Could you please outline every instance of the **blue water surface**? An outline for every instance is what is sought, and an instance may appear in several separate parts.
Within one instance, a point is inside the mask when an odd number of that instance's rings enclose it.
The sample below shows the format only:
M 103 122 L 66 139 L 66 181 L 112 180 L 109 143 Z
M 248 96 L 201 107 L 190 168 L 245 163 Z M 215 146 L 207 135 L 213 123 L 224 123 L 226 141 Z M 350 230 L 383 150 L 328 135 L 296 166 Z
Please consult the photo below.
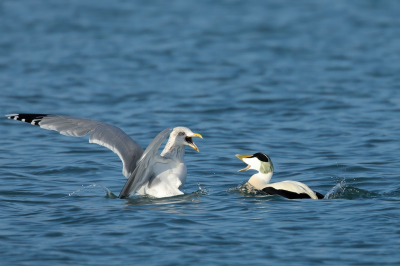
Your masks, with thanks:
M 88 138 L 72 138 L 16 121 L 0 119 L 0 252 L 1 265 L 333 265 L 400 265 L 400 201 L 399 162 L 400 140 L 400 1 L 254 1 L 162 1 L 86 0 L 53 1 L 4 0 L 0 2 L 0 113 L 50 113 L 91 118 L 119 126 L 144 148 L 163 128 L 185 126 L 203 135 L 204 139 L 195 139 L 201 153 L 186 147 L 188 174 L 183 196 L 160 199 L 137 197 L 125 200 L 116 198 L 126 181 L 119 158 L 106 148 L 88 143 Z M 246 166 L 234 155 L 264 152 L 270 156 L 275 166 L 273 181 L 291 180 L 303 182 L 327 197 L 323 200 L 291 200 L 246 190 L 243 184 L 253 172 L 236 172 Z

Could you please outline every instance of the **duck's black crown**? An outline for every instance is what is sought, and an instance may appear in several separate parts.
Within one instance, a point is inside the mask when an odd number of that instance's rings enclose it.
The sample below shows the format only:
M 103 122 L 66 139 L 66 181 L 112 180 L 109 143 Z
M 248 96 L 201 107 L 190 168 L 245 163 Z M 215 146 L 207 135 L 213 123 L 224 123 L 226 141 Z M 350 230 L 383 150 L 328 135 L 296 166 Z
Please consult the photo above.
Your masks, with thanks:
M 270 162 L 270 158 L 265 154 L 261 153 L 256 153 L 252 155 L 253 156 L 249 158 L 251 158 L 255 157 L 261 161 L 266 162 Z

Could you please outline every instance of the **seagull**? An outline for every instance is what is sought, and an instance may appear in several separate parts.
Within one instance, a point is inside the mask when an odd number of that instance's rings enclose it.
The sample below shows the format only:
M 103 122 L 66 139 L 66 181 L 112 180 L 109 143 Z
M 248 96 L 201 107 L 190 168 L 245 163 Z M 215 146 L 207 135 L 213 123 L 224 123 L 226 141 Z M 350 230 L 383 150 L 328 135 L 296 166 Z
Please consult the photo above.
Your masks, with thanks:
M 266 154 L 262 153 L 256 153 L 252 155 L 243 155 L 237 154 L 236 157 L 249 165 L 245 168 L 238 171 L 239 172 L 246 171 L 250 169 L 255 169 L 258 173 L 253 175 L 249 180 L 248 183 L 258 190 L 261 190 L 271 195 L 279 195 L 289 199 L 302 199 L 306 198 L 317 199 L 322 199 L 325 197 L 320 193 L 316 192 L 312 190 L 306 185 L 302 183 L 294 181 L 285 181 L 274 183 L 269 183 L 272 177 L 274 169 L 273 164 L 271 160 Z
M 149 195 L 158 198 L 180 195 L 185 194 L 179 190 L 185 184 L 187 175 L 187 168 L 184 162 L 185 146 L 189 146 L 198 151 L 199 150 L 193 141 L 192 137 L 198 137 L 203 138 L 200 134 L 192 132 L 189 128 L 183 127 L 167 128 L 160 132 L 152 141 L 145 150 L 136 142 L 118 127 L 102 122 L 95 120 L 68 116 L 44 114 L 10 114 L 6 116 L 10 119 L 17 120 L 39 126 L 44 129 L 57 131 L 61 134 L 68 136 L 81 137 L 90 133 L 89 143 L 95 143 L 103 146 L 111 150 L 118 155 L 123 164 L 122 174 L 128 179 L 120 193 L 119 198 L 125 198 L 135 193 L 142 195 Z M 169 138 L 165 147 L 160 155 L 158 151 L 161 144 L 169 135 Z

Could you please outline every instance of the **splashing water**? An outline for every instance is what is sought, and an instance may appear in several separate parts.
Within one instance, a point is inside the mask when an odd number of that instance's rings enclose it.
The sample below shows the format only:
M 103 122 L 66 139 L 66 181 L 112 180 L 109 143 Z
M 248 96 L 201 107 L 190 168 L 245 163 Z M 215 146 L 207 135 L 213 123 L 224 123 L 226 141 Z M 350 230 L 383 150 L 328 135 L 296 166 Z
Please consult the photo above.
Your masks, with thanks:
M 200 184 L 201 183 L 198 183 L 198 187 L 199 187 L 198 191 L 193 192 L 190 194 L 196 194 L 207 195 L 209 191 L 209 189 L 203 189 Z
M 67 195 L 70 197 L 71 196 L 81 196 L 81 192 L 82 194 L 85 190 L 90 189 L 96 188 L 100 187 L 105 193 L 106 191 L 106 197 L 114 199 L 118 197 L 107 188 L 102 185 L 98 184 L 93 184 L 86 186 L 82 185 L 82 188 L 75 191 Z
M 337 197 L 341 195 L 345 192 L 346 187 L 346 183 L 344 178 L 342 181 L 341 181 L 337 184 L 325 195 L 323 199 L 332 199 Z
M 237 187 L 236 188 L 228 189 L 228 193 L 235 193 L 240 194 L 244 196 L 271 196 L 264 192 L 265 191 L 255 189 L 255 188 L 246 181 L 247 182 L 244 182 Z

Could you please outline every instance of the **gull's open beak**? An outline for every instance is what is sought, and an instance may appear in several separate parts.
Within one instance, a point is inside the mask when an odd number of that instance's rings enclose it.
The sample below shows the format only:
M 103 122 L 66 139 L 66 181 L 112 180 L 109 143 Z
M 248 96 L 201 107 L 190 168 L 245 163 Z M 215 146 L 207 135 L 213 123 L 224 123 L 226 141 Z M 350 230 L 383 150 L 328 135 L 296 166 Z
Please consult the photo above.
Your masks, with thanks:
M 192 133 L 194 134 L 187 137 L 198 137 L 203 138 L 201 134 L 196 133 Z
M 243 158 L 249 158 L 253 156 L 251 155 L 244 155 L 236 154 L 235 156 L 241 160 L 243 161 Z M 238 170 L 238 172 L 246 171 L 252 166 L 248 165 L 246 168 Z
M 192 137 L 197 137 L 202 138 L 202 135 L 197 133 L 193 133 L 192 135 L 186 137 L 185 139 L 189 146 L 193 148 L 194 149 L 199 152 L 199 149 L 198 148 L 192 140 Z

